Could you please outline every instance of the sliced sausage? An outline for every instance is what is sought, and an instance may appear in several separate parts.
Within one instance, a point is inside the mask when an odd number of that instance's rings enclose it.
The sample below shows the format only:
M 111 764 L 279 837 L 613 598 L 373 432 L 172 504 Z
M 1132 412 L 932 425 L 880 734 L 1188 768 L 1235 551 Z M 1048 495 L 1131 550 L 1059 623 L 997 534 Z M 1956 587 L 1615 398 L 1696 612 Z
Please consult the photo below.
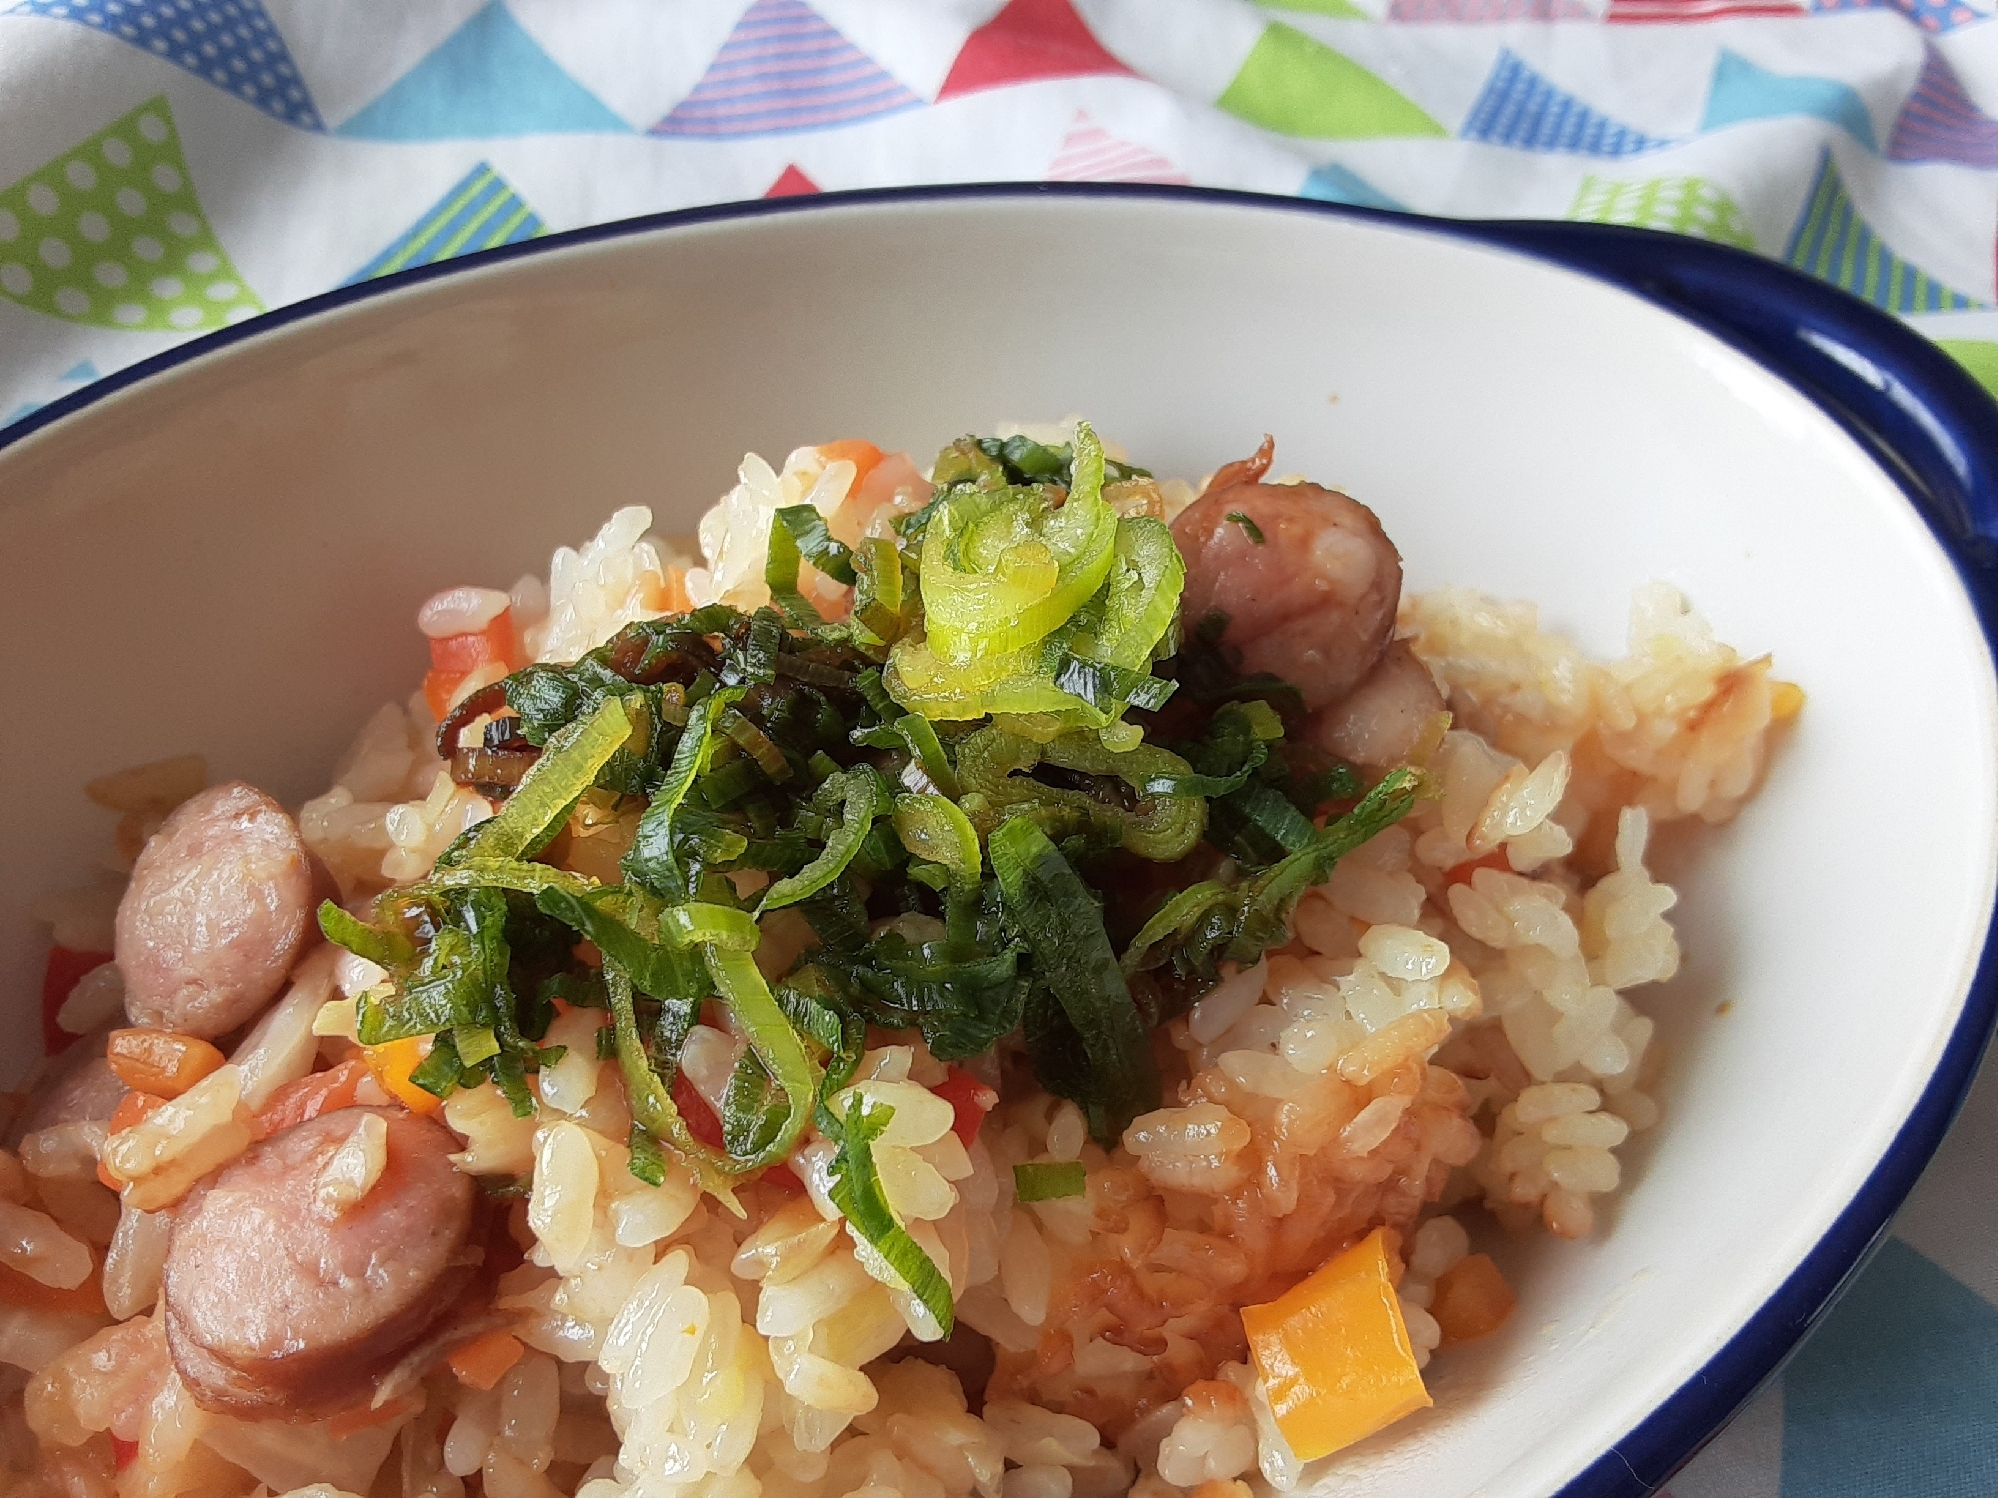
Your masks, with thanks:
M 446 1311 L 471 1277 L 477 1255 L 466 1251 L 474 1210 L 474 1184 L 448 1160 L 459 1143 L 444 1127 L 396 1108 L 354 1107 L 322 1115 L 276 1133 L 233 1162 L 178 1210 L 161 1283 L 166 1331 L 173 1363 L 199 1403 L 211 1410 L 249 1416 L 315 1417 L 364 1403 L 381 1375 Z M 322 1170 L 368 1114 L 381 1116 L 387 1125 L 386 1166 L 365 1196 L 335 1216 L 317 1190 Z
M 105 1058 L 108 1031 L 82 1037 L 49 1064 L 41 1077 L 30 1086 L 31 1105 L 14 1133 L 16 1138 L 65 1124 L 108 1120 L 127 1089 L 111 1071 Z
M 1378 662 L 1394 626 L 1402 578 L 1401 559 L 1371 510 L 1346 495 L 1311 484 L 1261 484 L 1273 456 L 1273 442 L 1267 437 L 1255 457 L 1223 468 L 1171 527 L 1188 568 L 1181 607 L 1189 628 L 1216 609 L 1228 617 L 1220 643 L 1237 654 L 1245 673 L 1269 672 L 1298 687 L 1308 709 L 1316 710 L 1349 694 Z
M 1391 643 L 1372 672 L 1352 693 L 1318 713 L 1310 725 L 1310 736 L 1318 746 L 1353 763 L 1376 769 L 1403 764 L 1437 714 L 1447 711 L 1446 703 L 1429 670 L 1404 640 Z
M 299 953 L 315 939 L 316 867 L 291 817 L 270 797 L 240 781 L 206 789 L 176 809 L 140 854 L 116 918 L 115 956 L 125 984 L 131 1023 L 213 1039 L 249 1021 L 277 994 Z

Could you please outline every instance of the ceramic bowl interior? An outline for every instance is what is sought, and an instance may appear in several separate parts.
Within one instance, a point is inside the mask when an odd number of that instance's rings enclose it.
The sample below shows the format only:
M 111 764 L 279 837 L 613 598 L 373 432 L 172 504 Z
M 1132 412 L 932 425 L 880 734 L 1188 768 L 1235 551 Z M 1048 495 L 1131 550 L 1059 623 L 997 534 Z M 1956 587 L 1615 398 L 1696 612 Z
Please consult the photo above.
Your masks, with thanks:
M 667 226 L 450 274 L 292 323 L 119 393 L 0 452 L 0 639 L 11 709 L 0 722 L 0 963 L 21 1036 L 42 950 L 24 910 L 34 893 L 73 881 L 105 848 L 110 826 L 78 789 L 92 774 L 186 749 L 295 801 L 322 789 L 347 739 L 379 701 L 408 692 L 424 665 L 412 611 L 435 588 L 464 581 L 503 586 L 624 504 L 650 504 L 662 530 L 683 530 L 730 482 L 739 456 L 859 433 L 922 454 L 967 429 L 1081 411 L 1160 472 L 1196 477 L 1276 433 L 1279 465 L 1347 489 L 1376 509 L 1407 559 L 1410 587 L 1464 584 L 1527 600 L 1598 652 L 1620 652 L 1631 587 L 1658 577 L 1684 588 L 1724 638 L 1808 688 L 1809 706 L 1743 818 L 1671 853 L 1686 971 L 1640 999 L 1670 1046 L 1662 1125 L 1631 1158 L 1629 1190 L 1595 1241 L 1504 1246 L 1522 1304 L 1504 1331 L 1432 1365 L 1436 1408 L 1355 1449 L 1335 1469 L 1377 1498 L 1530 1498 L 1560 1489 L 1698 1373 L 1796 1267 L 1881 1159 L 1937 1064 L 1983 941 L 1994 885 L 1993 664 L 1950 562 L 1880 467 L 1794 390 L 1699 330 L 1633 297 L 1545 264 L 1406 227 L 1236 204 L 1020 196 L 868 204 Z

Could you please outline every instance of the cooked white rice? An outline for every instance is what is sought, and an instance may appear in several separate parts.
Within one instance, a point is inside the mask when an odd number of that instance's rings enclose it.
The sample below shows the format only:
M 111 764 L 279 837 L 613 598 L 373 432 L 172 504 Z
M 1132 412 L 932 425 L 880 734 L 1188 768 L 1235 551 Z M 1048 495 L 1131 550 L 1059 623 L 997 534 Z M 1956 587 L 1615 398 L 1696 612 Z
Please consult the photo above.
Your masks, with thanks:
M 907 1354 L 939 1336 L 927 1312 L 826 1198 L 826 1142 L 807 1145 L 803 1194 L 756 1186 L 734 1219 L 679 1172 L 650 1187 L 626 1169 L 630 1117 L 615 1064 L 596 1060 L 593 1011 L 558 1021 L 567 1058 L 539 1074 L 539 1115 L 516 1120 L 490 1087 L 456 1094 L 443 1108 L 473 1172 L 533 1174 L 512 1222 L 526 1258 L 500 1285 L 527 1352 L 490 1391 L 432 1377 L 394 1418 L 359 1431 L 249 1425 L 195 1408 L 167 1360 L 155 1302 L 165 1219 L 92 1196 L 97 1141 L 30 1136 L 0 1169 L 1 1258 L 51 1284 L 100 1244 L 110 1316 L 0 1307 L 0 1463 L 18 1493 L 163 1498 L 188 1493 L 460 1497 L 476 1473 L 488 1498 L 1105 1498 L 1123 1491 L 1230 1498 L 1253 1476 L 1286 1491 L 1301 1480 L 1246 1358 L 1236 1307 L 1291 1282 L 1375 1222 L 1403 1232 L 1402 1313 L 1420 1362 L 1442 1337 L 1428 1309 L 1436 1280 L 1470 1251 L 1465 1226 L 1435 1205 L 1483 1203 L 1508 1227 L 1582 1237 L 1623 1179 L 1618 1150 L 1656 1120 L 1654 1026 L 1628 995 L 1677 971 L 1672 891 L 1645 870 L 1652 827 L 1675 818 L 1726 819 L 1755 786 L 1773 719 L 1795 708 L 1762 659 L 1742 661 L 1664 584 L 1638 590 L 1626 657 L 1600 664 L 1540 625 L 1534 608 L 1449 589 L 1405 601 L 1401 629 L 1444 688 L 1456 721 L 1427 754 L 1436 797 L 1342 862 L 1296 909 L 1293 942 L 1223 980 L 1169 1028 L 1182 1068 L 1168 1105 L 1137 1120 L 1109 1153 L 1088 1139 L 1076 1106 L 1038 1094 L 1007 1097 L 967 1149 L 929 1086 L 946 1074 L 922 1046 L 880 1040 L 855 1083 L 897 1111 L 877 1157 L 889 1201 L 950 1282 L 962 1321 L 990 1339 L 999 1361 L 978 1414 L 950 1368 Z M 299 826 L 350 900 L 416 877 L 490 805 L 444 773 L 421 695 L 370 718 Z M 651 608 L 680 560 L 634 507 L 509 596 L 534 658 L 569 662 Z M 314 1016 L 119 1139 L 135 1178 L 154 1179 L 242 1148 L 235 1091 L 351 1021 L 351 1002 L 381 971 L 343 957 L 293 1009 Z M 700 532 L 707 563 L 685 575 L 695 601 L 759 605 L 766 534 L 778 505 L 809 502 L 830 516 L 846 497 L 854 467 L 802 448 L 777 472 L 754 455 Z M 1085 1197 L 1020 1204 L 1013 1164 L 1080 1159 L 1089 1172 Z M 104 943 L 105 890 L 43 907 L 66 944 Z M 726 1078 L 733 1054 L 685 1060 L 689 1079 Z

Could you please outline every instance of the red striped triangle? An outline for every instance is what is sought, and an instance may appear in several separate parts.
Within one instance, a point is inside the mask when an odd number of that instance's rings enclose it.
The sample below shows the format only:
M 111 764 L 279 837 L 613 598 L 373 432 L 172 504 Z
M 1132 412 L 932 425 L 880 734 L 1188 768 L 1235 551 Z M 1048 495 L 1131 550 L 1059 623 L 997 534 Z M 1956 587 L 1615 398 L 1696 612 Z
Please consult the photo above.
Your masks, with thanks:
M 1734 17 L 1800 18 L 1808 13 L 1807 0 L 1612 0 L 1604 19 L 1612 23 L 1680 23 L 1710 21 Z
M 762 196 L 767 199 L 800 195 L 809 195 L 821 192 L 821 188 L 795 164 L 788 164 Z
M 938 93 L 937 100 L 1028 81 L 1102 75 L 1137 76 L 1100 44 L 1068 0 L 1010 0 L 993 18 L 967 38 Z

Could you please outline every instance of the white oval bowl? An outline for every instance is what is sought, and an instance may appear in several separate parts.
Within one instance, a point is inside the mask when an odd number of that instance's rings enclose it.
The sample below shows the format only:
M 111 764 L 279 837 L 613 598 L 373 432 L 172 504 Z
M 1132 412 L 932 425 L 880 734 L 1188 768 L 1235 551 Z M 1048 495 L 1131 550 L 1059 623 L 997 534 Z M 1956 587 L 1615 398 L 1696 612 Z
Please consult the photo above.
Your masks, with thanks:
M 1905 1188 L 1937 1130 L 1903 1125 L 1950 1106 L 1983 1011 L 1966 1009 L 1998 879 L 1992 656 L 1949 558 L 1882 468 L 1798 391 L 1687 321 L 1585 276 L 1419 227 L 1214 198 L 1044 193 L 939 196 L 680 218 L 483 262 L 251 327 L 0 449 L 0 638 L 11 708 L 0 731 L 9 792 L 0 806 L 0 962 L 18 1036 L 29 1028 L 40 953 L 25 907 L 99 858 L 110 828 L 79 790 L 93 774 L 188 749 L 295 802 L 324 788 L 335 757 L 378 702 L 408 691 L 425 665 L 414 608 L 450 583 L 507 584 L 626 504 L 652 505 L 662 530 L 684 530 L 729 483 L 740 455 L 855 434 L 924 454 L 964 430 L 1080 410 L 1159 472 L 1196 477 L 1276 433 L 1279 466 L 1348 490 L 1376 509 L 1406 558 L 1411 589 L 1458 583 L 1529 600 L 1600 655 L 1619 653 L 1632 586 L 1659 577 L 1682 587 L 1725 639 L 1808 688 L 1809 704 L 1745 815 L 1670 862 L 1687 967 L 1673 984 L 1637 995 L 1669 1047 L 1662 1124 L 1630 1161 L 1626 1190 L 1593 1241 L 1509 1248 L 1521 1306 L 1502 1333 L 1432 1363 L 1435 1408 L 1335 1459 L 1314 1489 L 1395 1498 L 1632 1492 L 1690 1452 L 1786 1348 Z

